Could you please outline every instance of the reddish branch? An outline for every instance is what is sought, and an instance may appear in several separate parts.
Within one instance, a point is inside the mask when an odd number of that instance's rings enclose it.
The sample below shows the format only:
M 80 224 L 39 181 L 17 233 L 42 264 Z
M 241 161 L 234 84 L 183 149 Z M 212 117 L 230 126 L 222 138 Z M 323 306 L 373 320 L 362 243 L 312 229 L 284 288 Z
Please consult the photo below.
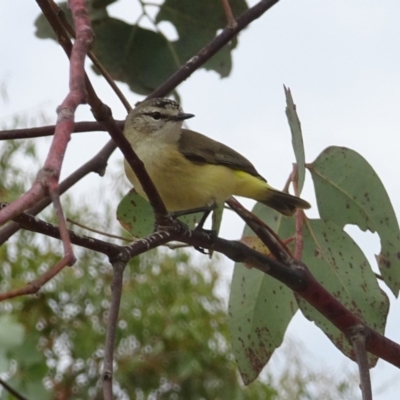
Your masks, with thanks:
M 129 103 L 117 85 L 108 72 L 103 66 L 93 52 L 89 50 L 88 55 L 89 57 L 98 70 L 101 75 L 103 76 L 119 99 L 124 106 L 127 112 L 128 112 L 132 109 Z M 70 24 L 65 15 L 63 10 L 56 4 L 52 2 L 53 9 L 58 16 L 64 28 L 68 33 L 71 37 L 75 38 L 76 36 L 75 30 L 73 28 Z
M 8 207 L 4 208 L 0 213 L 0 226 L 6 222 L 32 206 L 38 201 L 49 194 L 53 201 L 55 211 L 59 221 L 59 226 L 63 240 L 66 260 L 67 264 L 72 265 L 75 260 L 73 254 L 59 197 L 58 183 L 64 155 L 74 126 L 74 113 L 78 106 L 86 101 L 84 64 L 85 56 L 92 43 L 93 35 L 90 25 L 89 17 L 86 10 L 85 0 L 70 0 L 70 7 L 76 29 L 76 39 L 71 52 L 69 93 L 57 110 L 58 118 L 53 140 L 46 160 L 43 167 L 39 172 L 31 189 Z
M 20 288 L 13 289 L 8 292 L 4 293 L 0 293 L 0 301 L 23 295 L 34 294 L 38 292 L 42 287 L 46 283 L 61 271 L 64 267 L 68 265 L 68 259 L 64 256 L 59 262 L 38 278 L 24 286 Z
M 107 166 L 107 162 L 110 156 L 115 149 L 115 144 L 112 142 L 108 142 L 95 156 L 84 164 L 63 181 L 59 186 L 60 195 L 64 193 L 77 182 L 87 175 L 92 172 L 98 173 L 102 177 L 104 174 Z M 0 230 L 0 245 L 9 239 L 12 235 L 18 231 L 19 225 L 15 222 L 9 222 L 9 224 Z M 50 198 L 46 197 L 29 210 L 28 211 L 29 214 L 36 215 L 48 206 L 51 202 Z
M 254 214 L 245 209 L 233 196 L 226 202 L 243 220 L 253 231 L 256 235 L 274 255 L 280 262 L 290 265 L 293 259 L 289 250 L 276 233 Z

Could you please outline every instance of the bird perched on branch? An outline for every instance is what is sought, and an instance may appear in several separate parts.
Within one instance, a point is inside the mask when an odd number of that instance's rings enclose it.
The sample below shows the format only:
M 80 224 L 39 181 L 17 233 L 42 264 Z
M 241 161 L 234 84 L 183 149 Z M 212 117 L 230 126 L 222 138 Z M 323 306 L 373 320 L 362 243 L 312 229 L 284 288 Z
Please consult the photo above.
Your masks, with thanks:
M 251 162 L 234 150 L 223 144 L 197 132 L 182 128 L 183 121 L 194 116 L 183 112 L 178 102 L 164 98 L 155 98 L 140 103 L 130 113 L 125 123 L 124 134 L 143 163 L 149 175 L 156 187 L 169 212 L 188 210 L 205 207 L 215 203 L 220 204 L 234 195 L 250 198 L 262 203 L 287 216 L 293 215 L 297 209 L 308 209 L 311 205 L 304 200 L 271 187 L 257 171 Z M 136 175 L 125 159 L 125 171 L 128 178 L 140 195 L 147 198 Z

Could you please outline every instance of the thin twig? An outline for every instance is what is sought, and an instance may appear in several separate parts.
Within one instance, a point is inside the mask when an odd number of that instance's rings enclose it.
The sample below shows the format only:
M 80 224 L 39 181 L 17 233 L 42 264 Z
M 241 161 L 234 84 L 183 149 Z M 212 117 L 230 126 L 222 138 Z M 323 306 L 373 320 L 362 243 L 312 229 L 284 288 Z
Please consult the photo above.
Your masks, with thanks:
M 0 377 L 0 384 L 11 394 L 18 400 L 28 400 L 28 399 L 13 388 L 6 382 L 2 379 Z
M 92 158 L 75 171 L 68 177 L 64 181 L 60 183 L 59 188 L 60 194 L 65 192 L 77 182 L 87 175 L 92 172 L 98 173 L 101 177 L 104 175 L 108 159 L 115 149 L 116 147 L 115 142 L 110 141 Z M 10 222 L 0 230 L 0 245 L 6 241 L 15 233 L 19 230 L 19 225 L 15 222 Z M 36 215 L 49 205 L 51 204 L 50 197 L 46 197 L 34 206 L 28 210 L 28 214 Z
M 76 262 L 76 258 L 74 255 L 64 215 L 60 200 L 58 189 L 58 182 L 55 189 L 50 191 L 50 195 L 58 221 L 58 225 L 59 227 L 61 240 L 63 244 L 64 250 L 64 254 L 67 261 L 67 265 L 72 266 Z
M 174 90 L 177 86 L 179 84 L 193 73 L 197 69 L 233 39 L 236 35 L 253 21 L 261 16 L 280 0 L 261 0 L 261 1 L 249 9 L 236 19 L 237 25 L 235 28 L 225 28 L 220 34 L 204 47 L 193 57 L 189 60 L 165 82 L 158 88 L 150 94 L 147 98 L 162 97 Z
M 105 232 L 95 229 L 83 224 L 73 220 L 69 218 L 66 218 L 67 222 L 82 228 L 88 231 L 102 235 L 107 237 L 121 240 L 127 242 L 132 242 L 132 239 L 126 238 L 119 235 L 116 235 Z
M 20 288 L 14 289 L 4 293 L 0 293 L 0 302 L 7 299 L 8 300 L 15 297 L 30 294 L 34 294 L 38 292 L 43 286 L 46 283 L 55 276 L 65 267 L 69 264 L 71 258 L 64 256 L 59 262 L 52 267 L 45 273 L 38 278 L 24 286 Z
M 113 400 L 113 395 L 112 387 L 113 375 L 114 347 L 116 334 L 116 330 L 122 293 L 123 273 L 128 260 L 124 260 L 118 259 L 112 263 L 114 273 L 112 285 L 112 296 L 110 309 L 108 315 L 106 339 L 104 352 L 103 377 L 103 392 L 105 400 Z
M 90 227 L 73 220 L 69 218 L 66 218 L 67 222 L 69 222 L 74 225 L 78 226 L 91 232 L 99 234 L 108 237 L 121 240 L 122 241 L 131 243 L 136 240 L 140 240 L 139 238 L 135 237 L 128 238 L 118 235 L 112 234 L 94 229 Z M 177 242 L 178 243 L 167 243 L 162 246 L 164 246 L 172 250 L 183 248 L 187 248 L 190 247 L 186 244 Z
M 132 108 L 130 104 L 106 69 L 103 66 L 94 53 L 90 50 L 88 53 L 88 56 L 96 67 L 100 73 L 105 79 L 117 96 L 126 109 L 128 114 Z M 75 38 L 76 37 L 74 28 L 70 24 L 66 17 L 64 12 L 56 3 L 52 2 L 52 7 L 53 5 L 54 10 L 58 15 L 62 24 L 71 37 Z
M 367 331 L 363 325 L 353 327 L 348 334 L 349 339 L 353 346 L 359 371 L 360 379 L 360 385 L 362 393 L 362 400 L 373 400 L 372 391 L 370 375 L 368 361 L 368 357 L 366 349 L 366 343 L 368 334 Z
M 258 217 L 246 209 L 232 196 L 227 202 L 227 203 L 246 223 L 254 232 L 267 247 L 276 259 L 286 264 L 290 265 L 293 259 L 290 251 L 275 232 Z
M 231 29 L 233 29 L 237 27 L 237 23 L 232 12 L 232 10 L 229 3 L 229 0 L 221 0 L 228 22 L 228 27 Z
M 0 141 L 5 140 L 25 139 L 41 137 L 50 136 L 54 135 L 55 125 L 46 126 L 31 128 L 26 128 L 0 131 Z M 81 122 L 75 122 L 72 133 L 92 132 L 99 131 L 106 131 L 105 127 L 96 121 L 85 121 Z M 115 120 L 116 125 L 122 130 L 126 121 L 119 121 Z

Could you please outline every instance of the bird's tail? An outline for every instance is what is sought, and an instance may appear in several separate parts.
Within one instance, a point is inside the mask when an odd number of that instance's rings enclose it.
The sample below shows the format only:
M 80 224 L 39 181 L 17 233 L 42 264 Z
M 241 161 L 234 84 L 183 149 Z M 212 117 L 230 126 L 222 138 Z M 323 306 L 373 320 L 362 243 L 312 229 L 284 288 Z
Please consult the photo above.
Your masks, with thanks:
M 293 215 L 297 209 L 308 209 L 312 206 L 308 202 L 300 198 L 287 193 L 282 192 L 273 188 L 269 187 L 266 198 L 263 200 L 257 200 L 260 202 L 270 207 L 284 215 L 289 216 Z

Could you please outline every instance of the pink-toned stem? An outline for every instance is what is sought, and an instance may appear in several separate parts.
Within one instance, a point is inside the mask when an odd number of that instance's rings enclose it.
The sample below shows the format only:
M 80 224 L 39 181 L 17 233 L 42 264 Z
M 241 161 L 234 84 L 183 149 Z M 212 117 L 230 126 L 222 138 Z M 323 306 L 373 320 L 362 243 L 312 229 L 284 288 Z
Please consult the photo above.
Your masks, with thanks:
M 7 300 L 15 297 L 30 294 L 34 294 L 38 292 L 43 286 L 46 283 L 55 276 L 65 267 L 70 264 L 70 257 L 64 256 L 60 261 L 45 273 L 35 280 L 20 288 L 13 289 L 5 293 L 0 293 L 0 302 L 7 299 Z
M 85 0 L 70 0 L 69 4 L 73 17 L 76 30 L 76 39 L 72 49 L 70 60 L 70 73 L 69 92 L 57 111 L 58 118 L 52 143 L 47 157 L 43 167 L 39 172 L 32 188 L 19 199 L 0 211 L 0 225 L 15 217 L 49 194 L 53 201 L 58 218 L 67 258 L 69 263 L 73 263 L 74 258 L 65 221 L 59 200 L 59 178 L 63 160 L 70 137 L 74 127 L 74 113 L 79 105 L 86 102 L 84 60 L 93 40 L 93 34 L 91 28 Z

